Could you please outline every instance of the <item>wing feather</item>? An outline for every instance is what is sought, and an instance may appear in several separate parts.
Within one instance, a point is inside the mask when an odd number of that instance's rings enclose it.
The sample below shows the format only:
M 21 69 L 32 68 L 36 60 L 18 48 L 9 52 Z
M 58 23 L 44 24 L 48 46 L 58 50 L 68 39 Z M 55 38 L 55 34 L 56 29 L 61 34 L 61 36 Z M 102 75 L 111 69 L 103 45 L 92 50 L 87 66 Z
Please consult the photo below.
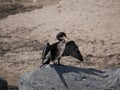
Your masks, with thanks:
M 67 43 L 65 49 L 62 56 L 71 56 L 80 60 L 81 61 L 83 61 L 83 57 L 82 54 L 81 54 L 79 49 L 77 45 L 76 45 L 74 41 L 70 41 L 68 42 Z
M 42 64 L 46 58 L 47 54 L 48 54 L 51 48 L 50 49 L 50 44 L 48 43 L 46 43 L 43 48 L 42 55 Z

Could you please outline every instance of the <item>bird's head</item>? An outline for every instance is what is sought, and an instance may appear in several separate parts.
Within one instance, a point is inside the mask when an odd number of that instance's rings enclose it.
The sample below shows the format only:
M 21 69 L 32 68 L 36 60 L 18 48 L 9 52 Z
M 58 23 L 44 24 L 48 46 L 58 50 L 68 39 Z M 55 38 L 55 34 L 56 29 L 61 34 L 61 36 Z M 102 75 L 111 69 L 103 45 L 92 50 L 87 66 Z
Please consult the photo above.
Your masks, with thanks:
M 59 32 L 56 36 L 56 38 L 60 41 L 65 40 L 69 40 L 69 39 L 64 32 Z

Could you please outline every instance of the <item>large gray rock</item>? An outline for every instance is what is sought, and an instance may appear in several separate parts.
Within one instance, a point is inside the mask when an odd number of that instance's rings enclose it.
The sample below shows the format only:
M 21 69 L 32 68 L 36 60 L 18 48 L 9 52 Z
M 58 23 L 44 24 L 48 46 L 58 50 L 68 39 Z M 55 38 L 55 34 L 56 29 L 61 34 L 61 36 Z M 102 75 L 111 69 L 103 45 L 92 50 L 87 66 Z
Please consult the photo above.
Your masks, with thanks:
M 0 90 L 8 90 L 8 88 L 7 81 L 0 77 Z
M 94 69 L 89 68 L 87 69 L 74 67 L 70 66 L 66 66 L 62 65 L 61 66 L 53 65 L 47 65 L 41 68 L 35 69 L 23 75 L 19 81 L 19 90 L 120 90 L 120 69 L 110 69 L 102 71 Z

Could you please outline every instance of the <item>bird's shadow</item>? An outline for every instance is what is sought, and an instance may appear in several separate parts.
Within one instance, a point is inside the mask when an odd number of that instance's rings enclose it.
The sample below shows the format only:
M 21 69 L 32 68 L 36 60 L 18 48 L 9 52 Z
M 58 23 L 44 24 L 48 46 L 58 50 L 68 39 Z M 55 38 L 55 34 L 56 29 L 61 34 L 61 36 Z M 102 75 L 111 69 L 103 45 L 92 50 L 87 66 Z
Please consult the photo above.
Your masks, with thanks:
M 66 88 L 68 90 L 68 86 L 64 78 L 63 74 L 65 73 L 74 72 L 79 74 L 83 72 L 83 73 L 96 76 L 103 78 L 109 77 L 107 76 L 109 75 L 104 76 L 105 71 L 98 70 L 96 69 L 90 68 L 84 69 L 86 68 L 80 68 L 71 66 L 61 65 L 49 65 L 53 68 L 54 68 L 62 82 Z

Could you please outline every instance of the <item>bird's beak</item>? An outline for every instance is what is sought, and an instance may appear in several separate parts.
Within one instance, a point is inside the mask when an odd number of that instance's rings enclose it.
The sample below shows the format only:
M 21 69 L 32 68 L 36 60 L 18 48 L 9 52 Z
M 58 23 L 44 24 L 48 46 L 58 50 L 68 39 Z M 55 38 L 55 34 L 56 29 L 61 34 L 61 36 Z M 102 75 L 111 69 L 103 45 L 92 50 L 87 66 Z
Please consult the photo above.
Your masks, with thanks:
M 65 39 L 70 40 L 66 35 L 65 38 Z

